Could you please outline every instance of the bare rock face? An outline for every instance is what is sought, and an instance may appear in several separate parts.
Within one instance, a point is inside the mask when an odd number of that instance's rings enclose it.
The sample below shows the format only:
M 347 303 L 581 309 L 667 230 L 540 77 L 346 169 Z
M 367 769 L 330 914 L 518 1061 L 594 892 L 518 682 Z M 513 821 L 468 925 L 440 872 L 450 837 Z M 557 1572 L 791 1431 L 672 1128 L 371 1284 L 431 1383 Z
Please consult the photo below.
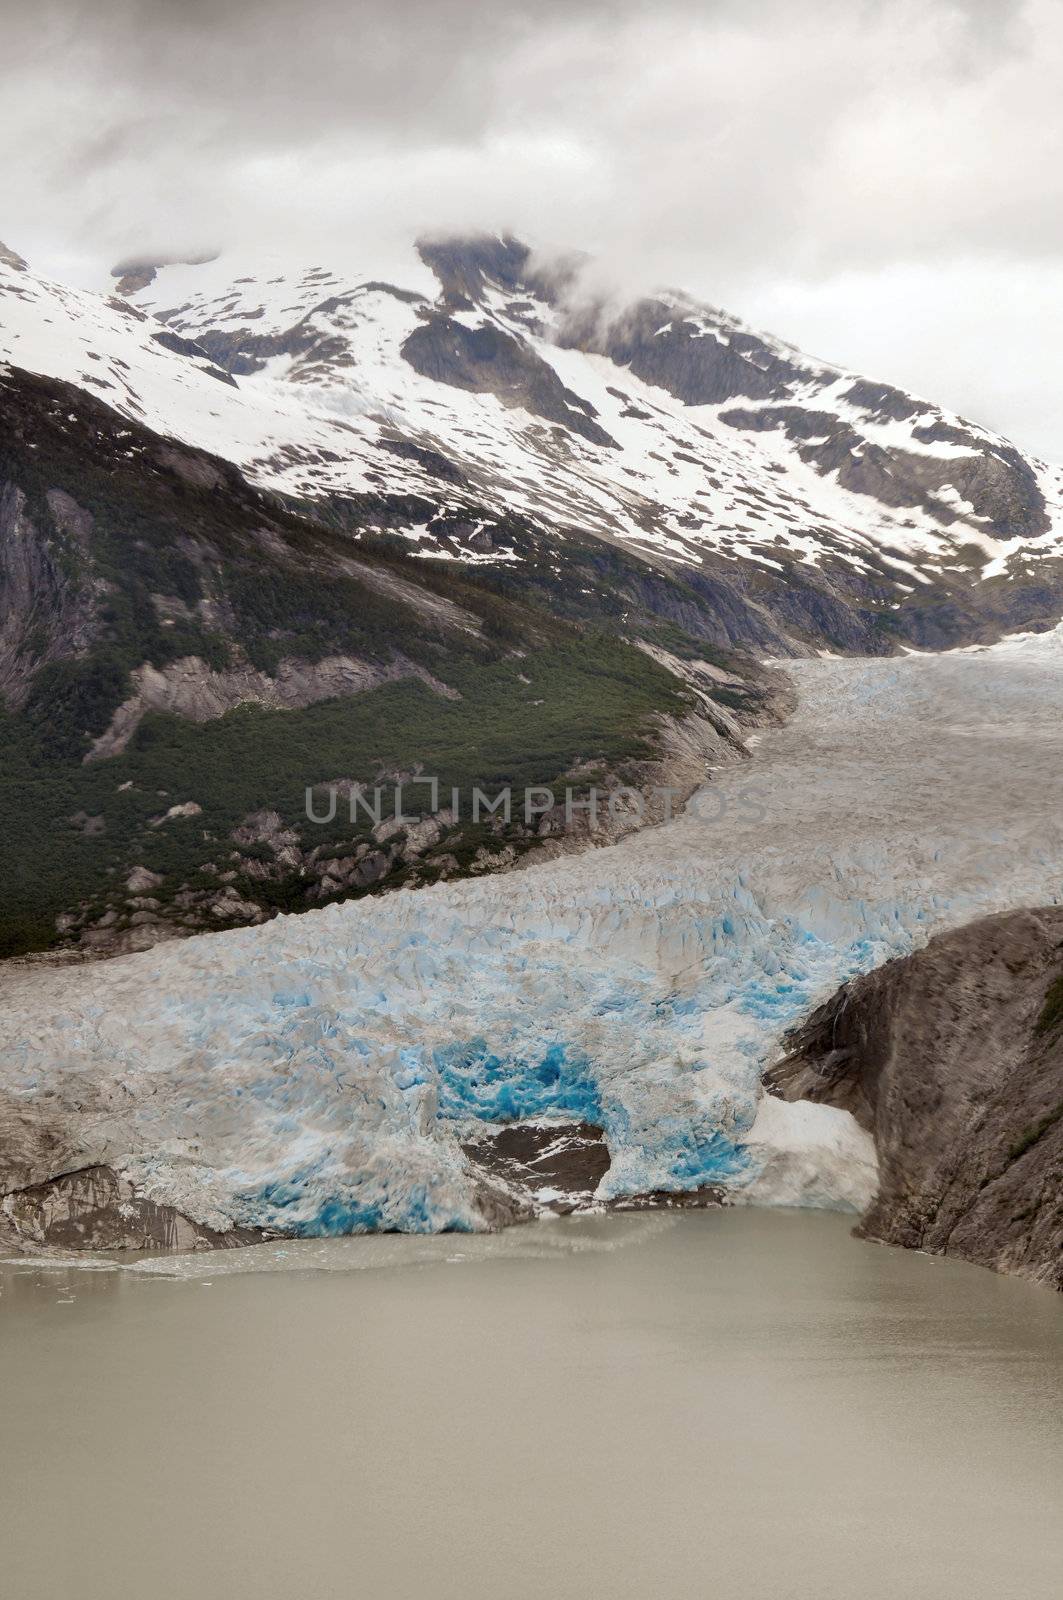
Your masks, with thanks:
M 454 698 L 456 693 L 425 670 L 396 652 L 389 662 L 371 662 L 344 655 L 330 656 L 315 662 L 285 657 L 273 677 L 244 661 L 223 671 L 213 670 L 197 656 L 186 657 L 159 669 L 146 662 L 131 674 L 135 691 L 114 713 L 111 723 L 86 754 L 85 761 L 104 759 L 122 753 L 146 713 L 157 712 L 176 714 L 197 723 L 213 720 L 240 705 L 255 704 L 272 709 L 295 709 L 329 699 L 360 693 L 387 682 L 415 676 L 446 698 Z
M 110 275 L 116 279 L 116 293 L 121 296 L 133 294 L 153 283 L 160 268 L 171 265 L 197 265 L 207 263 L 215 257 L 209 253 L 158 258 L 131 258 L 116 264 Z
M 403 357 L 419 374 L 470 392 L 494 394 L 506 406 L 520 406 L 545 419 L 582 435 L 593 444 L 613 446 L 615 442 L 596 420 L 593 405 L 565 387 L 554 371 L 525 341 L 492 326 L 471 329 L 448 317 L 436 317 L 415 329 L 402 346 Z
M 870 443 L 856 427 L 829 412 L 799 406 L 771 405 L 752 410 L 738 408 L 722 413 L 721 420 L 739 430 L 763 432 L 781 429 L 798 448 L 801 459 L 826 476 L 834 472 L 841 487 L 896 507 L 919 507 L 946 522 L 968 522 L 974 530 L 989 531 L 1001 538 L 1037 537 L 1052 526 L 1033 468 L 1012 445 L 991 443 L 941 422 L 913 429 L 913 441 L 917 446 L 952 445 L 964 450 L 961 459 Z M 955 505 L 947 498 L 954 492 Z
M 483 1125 L 482 1131 L 461 1145 L 473 1168 L 481 1175 L 480 1206 L 490 1226 L 504 1226 L 548 1213 L 567 1215 L 591 1210 L 630 1211 L 688 1209 L 702 1209 L 725 1204 L 725 1192 L 715 1185 L 677 1192 L 658 1190 L 599 1201 L 595 1194 L 612 1163 L 602 1127 L 585 1121 L 572 1123 L 542 1120 Z
M 602 1128 L 589 1123 L 518 1122 L 500 1125 L 485 1124 L 481 1133 L 462 1146 L 473 1165 L 483 1173 L 486 1186 L 503 1189 L 530 1216 L 543 1209 L 563 1214 L 591 1207 L 597 1186 L 609 1168 L 610 1160 Z
M 0 241 L 0 262 L 17 271 L 28 271 L 26 261 L 19 255 Z
M 262 1236 L 258 1230 L 237 1228 L 222 1232 L 186 1218 L 171 1205 L 161 1205 L 135 1193 L 131 1185 L 108 1166 L 90 1166 L 0 1197 L 0 1226 L 18 1246 L 95 1250 L 138 1249 L 154 1248 L 175 1251 L 221 1248 L 259 1242 Z
M 42 528 L 29 514 L 25 494 L 14 483 L 0 483 L 0 704 L 16 710 L 26 703 L 33 675 L 44 665 L 84 653 L 93 636 L 96 596 L 92 585 L 77 569 L 84 568 L 92 520 L 69 496 L 55 489 L 46 497 L 52 528 Z
M 1063 1290 L 1063 907 L 993 916 L 932 939 L 924 949 L 848 983 L 790 1036 L 791 1052 L 766 1075 L 768 1091 L 790 1100 L 807 1099 L 844 1108 L 875 1136 L 880 1168 L 880 1189 L 857 1231 L 869 1239 L 963 1258 Z

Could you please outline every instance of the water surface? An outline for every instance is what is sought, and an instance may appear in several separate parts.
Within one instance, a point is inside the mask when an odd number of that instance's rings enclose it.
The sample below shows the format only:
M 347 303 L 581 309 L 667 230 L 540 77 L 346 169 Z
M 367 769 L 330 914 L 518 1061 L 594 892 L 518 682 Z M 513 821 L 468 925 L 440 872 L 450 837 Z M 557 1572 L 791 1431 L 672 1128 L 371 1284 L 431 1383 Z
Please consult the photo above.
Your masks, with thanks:
M 251 1600 L 428 1597 L 432 1600 L 742 1595 L 789 1600 L 1057 1599 L 1063 1551 L 1063 1299 L 1013 1279 L 851 1240 L 846 1219 L 821 1213 L 741 1211 L 576 1219 L 465 1239 L 380 1237 L 305 1243 L 91 1270 L 28 1263 L 0 1267 L 0 1408 L 5 1456 L 0 1491 L 2 1591 L 13 1600 Z

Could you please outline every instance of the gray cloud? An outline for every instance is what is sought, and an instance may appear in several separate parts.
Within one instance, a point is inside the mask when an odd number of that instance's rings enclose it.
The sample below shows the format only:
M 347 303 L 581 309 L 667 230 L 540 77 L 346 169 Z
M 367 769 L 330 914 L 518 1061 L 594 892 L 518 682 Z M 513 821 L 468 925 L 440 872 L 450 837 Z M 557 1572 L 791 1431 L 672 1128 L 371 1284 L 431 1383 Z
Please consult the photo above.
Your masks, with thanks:
M 87 277 L 105 261 L 142 250 L 277 246 L 356 264 L 423 228 L 508 227 L 544 245 L 593 251 L 623 283 L 677 282 L 828 356 L 875 369 L 1015 433 L 1050 453 L 1063 454 L 1063 412 L 1053 390 L 1063 339 L 1043 319 L 1063 281 L 1063 9 L 1052 0 L 668 0 L 652 6 L 621 0 L 304 0 L 38 0 L 2 0 L 4 51 L 0 75 L 0 152 L 6 179 L 0 235 L 39 263 Z

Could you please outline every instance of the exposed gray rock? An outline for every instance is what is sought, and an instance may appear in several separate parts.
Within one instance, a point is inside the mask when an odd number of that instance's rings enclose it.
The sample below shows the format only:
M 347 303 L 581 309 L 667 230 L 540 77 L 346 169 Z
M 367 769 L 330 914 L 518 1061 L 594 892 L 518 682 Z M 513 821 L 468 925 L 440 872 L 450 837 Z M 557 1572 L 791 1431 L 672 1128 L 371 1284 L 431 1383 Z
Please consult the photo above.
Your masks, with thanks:
M 524 291 L 531 253 L 527 245 L 514 238 L 488 234 L 474 234 L 464 237 L 422 238 L 417 241 L 418 254 L 440 281 L 446 303 L 459 305 L 478 302 L 488 284 L 497 283 L 516 293 Z
M 0 241 L 0 263 L 5 265 L 17 271 L 24 271 L 28 270 L 27 262 L 23 258 Z
M 67 495 L 55 489 L 47 497 L 54 528 L 45 530 L 39 517 L 29 515 L 25 493 L 12 484 L 0 482 L 0 700 L 16 710 L 26 703 L 33 677 L 42 666 L 78 655 L 87 648 L 94 634 L 96 599 L 87 564 L 87 541 L 92 519 Z
M 704 324 L 706 308 L 692 301 L 685 307 L 650 298 L 639 300 L 613 319 L 603 318 L 598 308 L 570 317 L 563 330 L 563 342 L 578 348 L 592 349 L 629 368 L 645 382 L 662 387 L 688 405 L 717 404 L 740 397 L 763 399 L 786 397 L 807 375 L 799 366 L 780 355 L 777 349 L 748 331 L 729 326 L 706 330 Z
M 913 439 L 929 445 L 940 443 L 960 446 L 968 454 L 940 456 L 878 445 L 832 413 L 801 406 L 774 405 L 751 409 L 733 409 L 721 414 L 721 420 L 738 429 L 761 432 L 781 429 L 800 446 L 800 457 L 825 475 L 835 472 L 840 486 L 890 506 L 921 508 L 943 523 L 968 521 L 975 529 L 1003 538 L 1038 536 L 1050 527 L 1044 499 L 1032 467 L 1015 448 L 935 421 L 913 431 Z M 939 497 L 942 489 L 952 490 L 973 509 L 973 515 L 954 509 Z
M 106 819 L 102 814 L 89 815 L 82 810 L 70 816 L 70 821 L 84 837 L 92 837 L 100 835 L 106 831 Z
M 292 827 L 286 827 L 279 813 L 274 810 L 261 810 L 248 816 L 244 823 L 232 832 L 232 837 L 235 842 L 244 844 L 251 843 L 267 844 L 278 855 L 299 845 L 299 835 Z
M 870 419 L 877 421 L 908 421 L 926 409 L 925 405 L 911 396 L 887 384 L 861 379 L 857 379 L 843 394 L 842 398 L 867 413 Z
M 192 818 L 202 814 L 202 806 L 197 802 L 191 801 L 174 804 L 163 814 L 150 820 L 149 826 L 158 827 L 172 821 Z
M 381 438 L 380 447 L 393 455 L 415 462 L 436 479 L 458 486 L 465 486 L 467 481 L 465 473 L 453 462 L 439 451 L 409 440 Z
M 255 903 L 242 898 L 237 891 L 230 886 L 212 902 L 210 909 L 213 916 L 221 921 L 240 921 L 253 923 L 263 920 L 262 909 Z
M 472 1163 L 493 1184 L 500 1184 L 531 1209 L 548 1210 L 564 1214 L 589 1206 L 600 1182 L 611 1164 L 602 1128 L 589 1123 L 516 1122 L 500 1125 L 487 1124 L 461 1147 Z
M 98 1165 L 67 1173 L 47 1181 L 9 1192 L 0 1197 L 0 1219 L 15 1246 L 23 1249 L 47 1247 L 77 1250 L 161 1249 L 173 1252 L 230 1247 L 260 1242 L 264 1236 L 260 1230 L 234 1227 L 225 1232 L 190 1220 L 170 1205 L 159 1204 L 135 1192 L 131 1184 L 108 1166 Z
M 522 407 L 599 445 L 612 446 L 615 442 L 595 420 L 594 406 L 564 386 L 554 370 L 524 341 L 489 323 L 474 329 L 445 316 L 436 316 L 415 329 L 402 345 L 402 357 L 421 375 L 468 391 L 494 394 L 504 405 Z
M 139 895 L 149 890 L 161 887 L 164 881 L 163 876 L 139 865 L 133 868 L 126 879 L 126 887 L 131 893 Z
M 657 1190 L 617 1198 L 609 1203 L 609 1209 L 622 1212 L 652 1210 L 698 1210 L 722 1206 L 728 1202 L 727 1191 L 711 1184 L 696 1189 L 676 1191 Z
M 491 1225 L 506 1225 L 549 1212 L 562 1215 L 599 1208 L 613 1211 L 699 1209 L 724 1203 L 724 1191 L 711 1186 L 683 1192 L 657 1191 L 598 1202 L 595 1193 L 612 1164 L 602 1128 L 589 1122 L 565 1123 L 543 1120 L 485 1125 L 461 1145 L 464 1152 L 483 1179 L 482 1193 L 494 1196 L 496 1216 L 487 1216 Z
M 310 383 L 354 364 L 344 339 L 327 330 L 329 318 L 338 312 L 358 314 L 360 301 L 379 294 L 407 303 L 420 304 L 423 296 L 380 281 L 366 281 L 351 293 L 326 296 L 282 332 L 264 334 L 252 324 L 263 315 L 261 310 L 245 312 L 247 326 L 203 329 L 193 342 L 223 374 L 242 376 L 251 375 L 277 356 L 291 356 L 290 380 Z M 167 323 L 177 312 L 162 310 L 159 319 Z
M 858 1230 L 864 1237 L 965 1259 L 1063 1289 L 1063 907 L 993 916 L 932 939 L 924 949 L 847 984 L 790 1037 L 791 1053 L 766 1074 L 767 1089 L 788 1099 L 808 1099 L 848 1109 L 874 1136 L 880 1165 L 879 1192 Z
M 312 662 L 288 657 L 279 662 L 275 677 L 244 663 L 217 672 L 198 656 L 185 657 L 161 669 L 145 663 L 133 672 L 134 693 L 116 710 L 106 731 L 94 742 L 85 759 L 93 762 L 122 752 L 147 712 L 167 712 L 198 722 L 213 720 L 242 704 L 255 704 L 273 709 L 291 709 L 360 692 L 402 678 L 417 677 L 436 692 L 451 696 L 453 692 L 421 667 L 396 653 L 389 662 L 371 662 L 340 654 Z
M 186 355 L 201 362 L 204 369 L 219 380 L 235 387 L 237 382 L 230 373 L 219 367 L 211 361 L 205 348 L 196 341 L 186 339 L 166 329 L 152 334 L 153 341 L 174 353 Z
M 159 268 L 170 265 L 196 265 L 206 263 L 214 259 L 214 253 L 209 253 L 187 256 L 171 256 L 148 258 L 130 258 L 116 264 L 111 270 L 111 276 L 117 280 L 115 287 L 119 296 L 131 295 L 154 282 Z

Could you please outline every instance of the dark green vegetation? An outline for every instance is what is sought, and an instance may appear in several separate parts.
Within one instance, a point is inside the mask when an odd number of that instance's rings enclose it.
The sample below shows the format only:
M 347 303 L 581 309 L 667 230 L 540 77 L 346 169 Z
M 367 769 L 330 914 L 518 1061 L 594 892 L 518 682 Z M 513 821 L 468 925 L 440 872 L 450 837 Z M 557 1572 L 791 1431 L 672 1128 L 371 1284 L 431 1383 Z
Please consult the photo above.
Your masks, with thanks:
M 1063 1024 L 1063 974 L 1061 974 L 1050 987 L 1046 995 L 1043 1007 L 1038 1019 L 1035 1031 L 1039 1034 L 1044 1034 Z
M 458 649 L 470 659 L 492 657 L 504 642 L 541 644 L 561 636 L 554 622 L 469 585 L 459 573 L 435 572 L 377 541 L 373 549 L 288 511 L 250 488 L 230 465 L 174 446 L 130 425 L 68 386 L 22 376 L 0 382 L 0 482 L 17 486 L 41 545 L 41 565 L 50 569 L 37 584 L 39 616 L 27 616 L 22 653 L 28 657 L 48 639 L 49 605 L 61 587 L 79 592 L 94 614 L 88 650 L 64 653 L 36 670 L 25 714 L 49 752 L 80 758 L 128 692 L 130 671 L 145 662 L 158 667 L 195 653 L 217 668 L 229 662 L 234 642 L 255 665 L 271 671 L 283 655 L 313 660 L 345 650 L 387 660 L 400 642 L 403 654 L 432 669 Z M 48 497 L 62 489 L 91 520 L 80 533 L 60 524 Z
M 7 489 L 0 545 L 0 599 L 23 623 L 4 643 L 0 824 L 3 858 L 0 953 L 17 954 L 55 944 L 57 914 L 76 912 L 78 928 L 130 916 L 125 880 L 134 865 L 162 876 L 141 903 L 145 920 L 222 927 L 241 917 L 203 904 L 222 890 L 266 911 L 317 904 L 331 892 L 291 860 L 278 862 L 274 843 L 230 836 L 252 814 L 268 810 L 299 834 L 294 855 L 343 858 L 368 840 L 369 818 L 352 825 L 342 803 L 331 825 L 306 821 L 306 787 L 344 779 L 369 783 L 417 770 L 439 777 L 442 789 L 553 784 L 577 762 L 615 771 L 651 752 L 656 717 L 688 710 L 689 696 L 679 681 L 622 638 L 620 616 L 600 615 L 595 625 L 470 579 L 465 569 L 413 560 L 385 536 L 356 536 L 349 505 L 342 526 L 325 527 L 254 492 L 228 465 L 166 443 L 65 386 L 22 376 L 0 380 L 0 491 Z M 149 713 L 122 754 L 86 763 L 84 757 L 131 692 L 133 670 L 197 656 L 218 672 L 242 661 L 271 674 L 283 657 L 311 663 L 339 653 L 385 667 L 399 657 L 452 692 L 450 698 L 415 677 L 289 711 L 243 705 L 210 722 Z M 534 840 L 515 822 L 511 828 L 450 826 L 412 881 L 467 867 L 481 845 L 525 847 Z M 380 870 L 388 885 L 411 878 L 409 862 L 386 860 Z M 202 811 L 160 822 L 170 807 L 190 802 Z M 669 624 L 674 643 L 694 647 L 681 628 Z
M 1039 1141 L 1047 1132 L 1063 1119 L 1063 1101 L 1027 1127 L 1018 1140 L 1013 1143 L 1008 1152 L 1008 1160 L 1016 1160 Z
M 307 821 L 305 788 L 344 778 L 383 785 L 383 815 L 391 813 L 394 788 L 389 776 L 419 769 L 440 779 L 443 804 L 457 786 L 463 815 L 469 816 L 472 788 L 555 783 L 578 759 L 591 753 L 611 767 L 648 752 L 646 718 L 655 711 L 683 708 L 674 681 L 641 654 L 605 637 L 566 647 L 548 646 L 529 659 L 456 663 L 449 680 L 463 698 L 445 701 L 417 680 L 384 685 L 360 695 L 288 711 L 241 706 L 218 720 L 197 725 L 167 714 L 146 717 L 124 754 L 85 766 L 42 754 L 40 741 L 13 715 L 1 723 L 6 758 L 0 784 L 0 821 L 4 842 L 2 953 L 12 954 L 54 943 L 56 913 L 88 899 L 103 915 L 110 889 L 119 887 L 132 864 L 141 864 L 168 881 L 152 895 L 165 905 L 181 887 L 219 888 L 219 871 L 237 871 L 234 886 L 243 899 L 289 911 L 304 906 L 307 884 L 296 874 L 256 881 L 247 876 L 246 862 L 274 860 L 271 846 L 252 842 L 235 851 L 229 834 L 250 814 L 267 809 L 300 831 L 304 848 L 330 849 L 367 838 L 373 820 L 357 807 L 354 826 L 342 796 L 332 823 L 316 824 Z M 483 843 L 532 842 L 516 822 L 498 837 L 485 824 L 449 829 L 439 849 L 469 859 Z M 172 806 L 192 800 L 203 814 L 151 825 Z M 407 816 L 429 801 L 427 787 L 409 785 L 403 809 Z M 103 819 L 96 832 L 77 818 Z M 318 796 L 314 814 L 325 815 L 326 798 Z

